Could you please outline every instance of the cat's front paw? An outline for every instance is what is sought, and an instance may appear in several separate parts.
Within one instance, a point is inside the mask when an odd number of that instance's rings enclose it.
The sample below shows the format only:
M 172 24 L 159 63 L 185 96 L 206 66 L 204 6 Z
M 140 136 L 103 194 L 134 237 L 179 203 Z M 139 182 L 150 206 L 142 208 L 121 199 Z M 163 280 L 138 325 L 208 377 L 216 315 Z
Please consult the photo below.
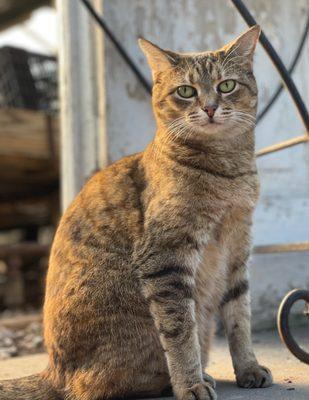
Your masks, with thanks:
M 180 393 L 176 395 L 177 399 L 178 400 L 217 400 L 217 396 L 212 386 L 207 382 L 200 382 L 187 389 L 185 389 Z
M 238 386 L 245 388 L 265 388 L 271 386 L 273 382 L 273 378 L 271 372 L 268 368 L 261 366 L 257 364 L 245 370 L 240 373 L 236 373 L 236 378 Z
M 207 383 L 214 389 L 216 388 L 216 382 L 213 377 L 205 372 L 203 372 L 203 380 Z

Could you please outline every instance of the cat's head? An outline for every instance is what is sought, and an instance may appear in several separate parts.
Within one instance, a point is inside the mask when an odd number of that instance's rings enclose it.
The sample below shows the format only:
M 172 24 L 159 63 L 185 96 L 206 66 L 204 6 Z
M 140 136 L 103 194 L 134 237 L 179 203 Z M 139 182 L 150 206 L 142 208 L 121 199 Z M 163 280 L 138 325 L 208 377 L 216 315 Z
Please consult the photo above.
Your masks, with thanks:
M 177 53 L 162 49 L 148 41 L 140 38 L 139 43 L 146 56 L 152 71 L 154 85 L 152 94 L 154 111 L 158 126 L 168 133 L 172 139 L 189 140 L 202 140 L 208 137 L 219 138 L 238 135 L 254 128 L 257 103 L 257 88 L 252 69 L 253 56 L 260 32 L 260 26 L 254 26 L 236 39 L 217 51 L 209 51 L 198 53 Z

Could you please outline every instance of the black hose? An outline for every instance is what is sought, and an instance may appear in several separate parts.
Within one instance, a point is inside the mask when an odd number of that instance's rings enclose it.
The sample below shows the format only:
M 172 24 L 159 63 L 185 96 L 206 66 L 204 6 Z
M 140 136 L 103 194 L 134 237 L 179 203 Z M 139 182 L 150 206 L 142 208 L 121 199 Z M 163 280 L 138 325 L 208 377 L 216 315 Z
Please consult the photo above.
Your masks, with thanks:
M 307 352 L 300 346 L 298 344 L 294 338 L 290 328 L 289 319 L 293 305 L 297 302 L 302 300 L 304 300 L 308 308 L 309 302 L 309 290 L 294 289 L 285 296 L 281 303 L 278 311 L 277 320 L 277 324 L 280 336 L 282 340 L 295 357 L 296 357 L 301 361 L 309 365 L 309 353 Z
M 132 71 L 148 93 L 151 94 L 152 88 L 151 84 L 148 81 L 143 75 L 142 73 L 121 44 L 120 43 L 113 33 L 109 28 L 104 20 L 94 9 L 88 0 L 81 0 L 82 2 L 96 21 L 104 31 L 109 38 Z
M 290 94 L 298 110 L 304 125 L 307 132 L 309 131 L 309 116 L 308 111 L 302 99 L 296 86 L 289 73 L 278 54 L 273 47 L 262 30 L 259 41 L 262 45 L 269 56 L 280 75 Z M 231 0 L 234 5 L 248 25 L 248 26 L 252 26 L 257 24 L 257 23 L 247 8 L 241 0 Z
M 292 63 L 288 70 L 289 74 L 292 74 L 297 64 L 301 54 L 308 35 L 309 29 L 309 14 L 308 14 L 306 23 L 304 31 L 302 35 L 295 55 Z M 257 117 L 257 123 L 259 123 L 264 117 L 273 105 L 282 91 L 284 87 L 281 83 L 274 93 L 269 101 L 259 113 Z

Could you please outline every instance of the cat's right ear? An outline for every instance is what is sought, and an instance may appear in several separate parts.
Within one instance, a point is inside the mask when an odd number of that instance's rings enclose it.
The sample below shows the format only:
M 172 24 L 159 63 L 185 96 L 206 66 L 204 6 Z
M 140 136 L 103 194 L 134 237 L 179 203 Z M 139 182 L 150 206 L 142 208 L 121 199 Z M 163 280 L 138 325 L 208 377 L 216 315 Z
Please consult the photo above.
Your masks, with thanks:
M 138 42 L 141 49 L 144 53 L 147 59 L 149 65 L 152 71 L 153 77 L 158 73 L 163 71 L 177 64 L 179 60 L 179 55 L 168 50 L 164 50 L 145 39 L 141 38 L 138 41 Z

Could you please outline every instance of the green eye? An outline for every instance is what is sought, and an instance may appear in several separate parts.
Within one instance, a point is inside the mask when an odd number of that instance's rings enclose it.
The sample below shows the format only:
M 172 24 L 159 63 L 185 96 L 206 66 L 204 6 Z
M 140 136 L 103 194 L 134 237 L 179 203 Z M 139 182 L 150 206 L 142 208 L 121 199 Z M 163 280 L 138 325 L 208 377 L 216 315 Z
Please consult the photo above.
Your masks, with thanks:
M 197 93 L 196 89 L 194 87 L 186 85 L 184 85 L 177 88 L 177 92 L 180 97 L 186 98 L 190 98 L 196 95 Z
M 223 93 L 228 93 L 234 90 L 234 89 L 236 85 L 236 81 L 234 80 L 226 80 L 222 82 L 218 85 L 218 90 Z

